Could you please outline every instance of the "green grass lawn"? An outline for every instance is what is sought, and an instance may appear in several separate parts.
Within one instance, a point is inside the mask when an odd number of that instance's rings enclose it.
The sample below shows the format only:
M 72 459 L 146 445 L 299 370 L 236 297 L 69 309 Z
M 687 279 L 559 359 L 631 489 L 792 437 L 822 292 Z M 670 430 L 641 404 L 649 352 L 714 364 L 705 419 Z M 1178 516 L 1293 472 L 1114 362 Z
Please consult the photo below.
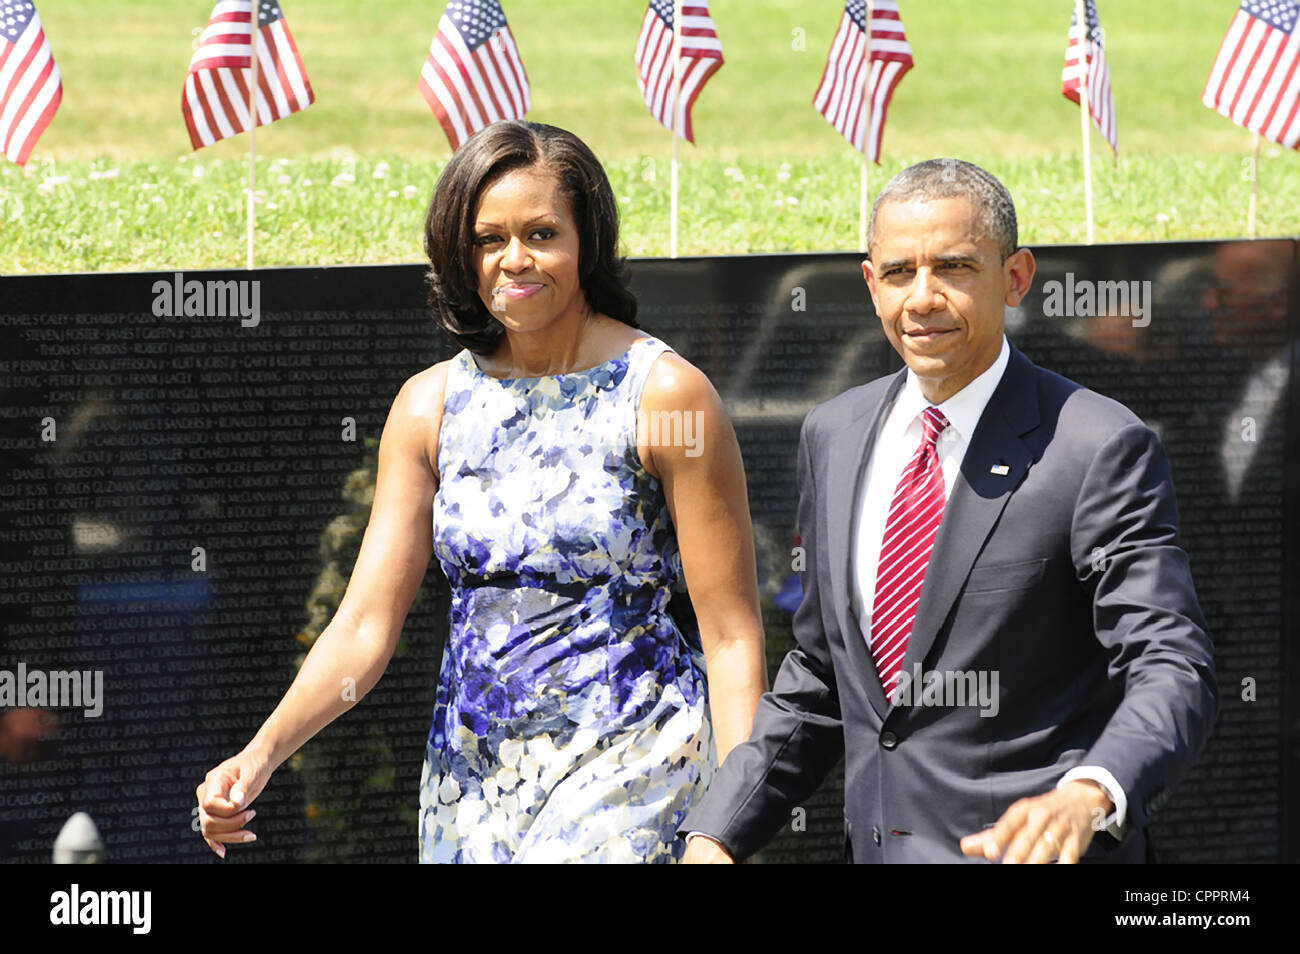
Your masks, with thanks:
M 64 102 L 25 170 L 0 165 L 0 273 L 243 266 L 247 135 L 191 153 L 179 105 L 193 32 L 205 25 L 212 0 L 41 0 L 40 11 L 64 81 Z M 318 98 L 305 112 L 258 131 L 258 265 L 419 261 L 423 209 L 450 148 L 415 84 L 444 3 L 401 0 L 287 0 L 286 13 Z M 697 146 L 682 146 L 682 253 L 850 249 L 857 243 L 857 156 L 810 105 L 842 6 L 838 0 L 714 0 L 711 7 L 727 60 L 694 107 Z M 957 155 L 989 167 L 1013 189 L 1027 243 L 1083 240 L 1078 113 L 1058 92 L 1070 0 L 915 0 L 901 4 L 917 67 L 903 79 L 891 107 L 883 168 L 872 170 L 873 189 L 905 163 L 936 155 Z M 1117 163 L 1099 136 L 1093 137 L 1097 232 L 1100 241 L 1242 236 L 1245 232 L 1249 134 L 1200 104 L 1199 95 L 1236 4 L 1230 0 L 1173 0 L 1151 5 L 1101 0 L 1122 150 Z M 572 128 L 605 160 L 623 209 L 626 251 L 634 255 L 666 254 L 669 138 L 640 102 L 631 55 L 645 4 L 636 0 L 504 0 L 534 90 L 531 118 Z M 1300 156 L 1266 143 L 1261 166 L 1260 235 L 1300 233 Z

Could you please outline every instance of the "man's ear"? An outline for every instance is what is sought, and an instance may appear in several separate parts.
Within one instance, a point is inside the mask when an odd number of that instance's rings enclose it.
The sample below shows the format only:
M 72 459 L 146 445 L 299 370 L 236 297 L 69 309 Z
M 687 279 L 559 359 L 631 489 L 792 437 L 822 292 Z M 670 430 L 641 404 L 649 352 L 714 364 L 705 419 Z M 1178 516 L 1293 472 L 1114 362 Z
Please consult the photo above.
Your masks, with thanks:
M 1005 260 L 1004 270 L 1007 280 L 1007 291 L 1004 301 L 1007 306 L 1017 307 L 1030 290 L 1037 265 L 1029 248 L 1020 248 Z
M 872 264 L 870 259 L 864 259 L 861 264 L 864 278 L 874 305 L 876 305 L 876 295 L 875 278 Z

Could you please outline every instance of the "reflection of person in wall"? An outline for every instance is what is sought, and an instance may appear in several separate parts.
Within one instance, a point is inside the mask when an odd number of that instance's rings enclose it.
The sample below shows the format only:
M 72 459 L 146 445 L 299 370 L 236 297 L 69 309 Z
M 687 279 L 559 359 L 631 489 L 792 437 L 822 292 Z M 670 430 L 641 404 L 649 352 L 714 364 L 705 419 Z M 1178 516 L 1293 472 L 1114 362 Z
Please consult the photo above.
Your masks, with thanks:
M 846 850 L 856 862 L 1145 860 L 1148 816 L 1201 751 L 1216 710 L 1212 650 L 1183 551 L 1177 544 L 1178 518 L 1166 457 L 1154 433 L 1123 406 L 1030 363 L 1003 335 L 1004 308 L 1018 306 L 1030 288 L 1036 266 L 1030 250 L 1019 248 L 1012 198 L 993 176 L 969 163 L 938 159 L 905 169 L 875 200 L 864 274 L 885 333 L 906 364 L 905 370 L 835 397 L 807 415 L 800 441 L 798 526 L 807 557 L 803 599 L 792 625 L 797 646 L 786 658 L 771 692 L 762 697 L 750 739 L 734 751 L 684 825 L 690 861 L 730 861 L 758 850 L 844 755 Z
M 0 711 L 0 762 L 18 764 L 36 761 L 43 753 L 48 751 L 57 738 L 59 723 L 57 715 L 51 710 L 28 708 L 12 708 Z
M 57 714 L 49 709 L 16 708 L 0 709 L 0 779 L 4 779 L 3 770 L 6 765 L 32 765 L 52 756 L 58 744 L 59 724 Z M 33 836 L 36 831 L 36 819 L 9 810 L 0 820 L 0 862 L 10 861 L 14 845 Z
M 1259 455 L 1276 459 L 1281 453 L 1283 400 L 1286 393 L 1293 354 L 1286 341 L 1286 316 L 1293 255 L 1290 242 L 1236 242 L 1221 244 L 1215 251 L 1212 267 L 1213 281 L 1205 297 L 1215 344 L 1246 366 L 1235 400 L 1225 413 L 1219 452 L 1223 470 L 1225 499 L 1234 505 L 1244 502 L 1247 476 Z M 1269 485 L 1266 493 L 1279 493 L 1278 487 Z
M 279 706 L 244 751 L 213 769 L 197 790 L 202 832 L 215 852 L 249 838 L 250 805 L 279 765 L 309 737 L 352 705 L 338 688 L 354 679 L 357 698 L 370 690 L 386 667 L 432 552 L 451 583 L 450 628 L 425 755 L 419 832 L 421 861 L 666 861 L 681 854 L 676 828 L 713 773 L 714 760 L 747 737 L 764 676 L 752 533 L 739 445 L 708 379 L 662 342 L 638 330 L 617 251 L 617 206 L 604 172 L 587 147 L 569 132 L 528 122 L 496 123 L 465 144 L 449 162 L 434 193 L 426 228 L 434 309 L 441 324 L 466 350 L 407 381 L 394 404 L 382 436 L 373 511 L 345 597 Z M 668 610 L 673 585 L 684 574 L 696 613 L 710 684 Z

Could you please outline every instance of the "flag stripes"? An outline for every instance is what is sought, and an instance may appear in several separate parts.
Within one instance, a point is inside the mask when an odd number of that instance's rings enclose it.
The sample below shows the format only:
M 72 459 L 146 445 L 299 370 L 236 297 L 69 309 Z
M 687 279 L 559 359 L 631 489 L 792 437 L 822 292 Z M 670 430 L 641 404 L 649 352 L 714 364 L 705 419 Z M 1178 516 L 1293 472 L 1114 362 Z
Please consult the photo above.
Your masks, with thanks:
M 1117 133 L 1113 93 L 1111 89 L 1102 33 L 1094 0 L 1085 0 L 1085 25 L 1078 24 L 1077 12 L 1073 17 L 1069 31 L 1061 87 L 1063 95 L 1078 106 L 1080 98 L 1080 91 L 1086 76 L 1089 115 L 1100 132 L 1117 154 Z
M 465 0 L 449 3 L 440 21 L 420 76 L 419 89 L 441 124 L 454 151 L 476 132 L 494 121 L 523 118 L 531 105 L 530 87 L 516 44 L 500 4 L 492 0 Z
M 251 0 L 220 0 L 215 7 L 190 64 L 183 92 L 182 109 L 194 150 L 253 128 L 248 108 L 250 75 L 252 66 L 250 28 Z M 256 125 L 266 125 L 308 107 L 314 100 L 313 90 L 278 2 L 259 0 L 258 85 L 255 99 Z
M 813 99 L 813 105 L 850 144 L 878 164 L 888 107 L 895 89 L 905 73 L 913 67 L 912 51 L 906 37 L 897 3 L 892 0 L 878 0 L 871 9 L 870 72 L 864 83 L 867 41 L 866 26 L 868 11 L 865 0 L 847 0 L 829 52 L 821 80 Z M 870 128 L 866 128 L 867 111 L 863 108 L 868 96 L 870 100 Z
M 6 4 L 7 17 L 0 18 L 0 149 L 8 159 L 21 166 L 25 165 L 35 144 L 57 111 L 62 99 L 61 77 L 33 2 Z
M 694 142 L 691 110 L 706 82 L 723 64 L 722 50 L 705 0 L 683 3 L 680 48 L 680 92 L 674 121 L 672 104 L 674 73 L 672 57 L 673 39 L 673 0 L 651 0 L 644 15 L 634 54 L 638 72 L 638 82 L 644 101 L 655 119 L 690 142 Z
M 1272 141 L 1291 148 L 1300 146 L 1300 3 L 1295 0 L 1245 0 L 1236 13 L 1221 46 L 1202 94 L 1202 102 L 1239 125 Z

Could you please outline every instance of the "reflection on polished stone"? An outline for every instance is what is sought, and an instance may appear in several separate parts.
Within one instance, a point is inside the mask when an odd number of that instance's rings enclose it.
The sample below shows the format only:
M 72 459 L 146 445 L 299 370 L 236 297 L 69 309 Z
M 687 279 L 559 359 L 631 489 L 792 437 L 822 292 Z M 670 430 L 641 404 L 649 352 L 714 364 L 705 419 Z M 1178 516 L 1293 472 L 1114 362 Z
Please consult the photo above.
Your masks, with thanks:
M 0 759 L 0 789 L 15 798 L 0 829 L 0 858 L 43 862 L 72 810 L 89 811 L 113 862 L 201 860 L 207 852 L 175 796 L 247 741 L 290 683 L 301 654 L 328 621 L 347 581 L 373 494 L 376 442 L 396 390 L 409 375 L 453 353 L 424 310 L 423 267 L 263 270 L 258 325 L 152 313 L 153 285 L 172 274 L 0 278 L 0 455 L 0 668 L 18 658 L 45 669 L 103 669 L 105 707 L 97 720 L 61 710 L 56 734 L 39 746 L 18 745 L 21 726 L 49 721 L 11 718 L 14 758 Z M 1009 339 L 1035 362 L 1121 401 L 1158 431 L 1171 460 L 1186 547 L 1217 651 L 1222 715 L 1209 749 L 1158 816 L 1152 831 L 1163 861 L 1280 861 L 1285 812 L 1295 813 L 1300 694 L 1283 680 L 1299 671 L 1294 566 L 1300 464 L 1285 453 L 1298 445 L 1296 242 L 1258 242 L 1040 248 L 1034 289 L 1006 318 Z M 789 620 L 798 600 L 795 455 L 802 418 L 814 404 L 901 367 L 872 313 L 857 254 L 634 261 L 641 324 L 708 374 L 732 417 L 746 464 L 771 673 L 792 644 Z M 414 860 L 417 783 L 447 613 L 445 585 L 434 567 L 408 619 L 401 650 L 376 690 L 281 770 L 258 803 L 261 844 L 232 861 Z M 839 861 L 843 852 L 842 779 L 835 774 L 758 860 Z M 238 280 L 234 272 L 192 276 L 205 282 Z

